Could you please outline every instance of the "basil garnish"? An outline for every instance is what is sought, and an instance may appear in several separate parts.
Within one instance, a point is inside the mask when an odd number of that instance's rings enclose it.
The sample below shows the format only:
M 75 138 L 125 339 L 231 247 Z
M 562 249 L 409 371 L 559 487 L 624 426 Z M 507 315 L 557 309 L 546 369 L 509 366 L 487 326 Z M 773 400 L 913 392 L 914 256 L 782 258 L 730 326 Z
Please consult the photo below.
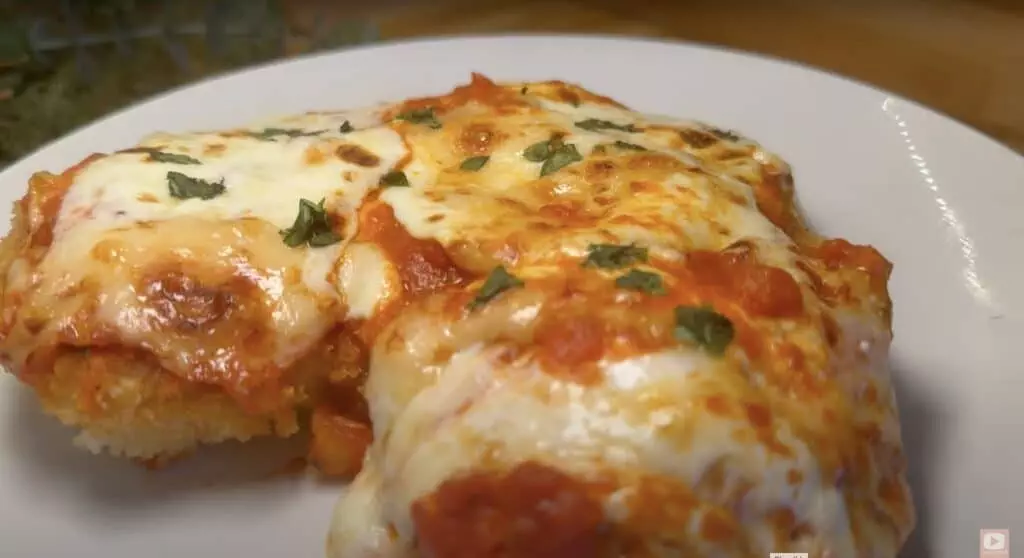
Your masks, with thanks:
M 211 182 L 189 176 L 179 172 L 173 171 L 169 171 L 166 176 L 169 192 L 172 197 L 182 200 L 196 198 L 204 200 L 212 199 L 224 193 L 226 189 L 223 181 L 215 182 Z
M 403 171 L 390 171 L 382 176 L 380 180 L 380 185 L 392 187 L 407 187 L 410 185 L 407 177 Z
M 682 342 L 696 343 L 709 353 L 716 356 L 722 355 L 733 339 L 735 333 L 733 325 L 728 318 L 708 307 L 679 306 L 675 307 L 675 326 L 673 331 L 675 339 Z
M 492 270 L 472 301 L 467 306 L 469 310 L 473 310 L 483 305 L 492 300 L 502 293 L 510 289 L 521 287 L 524 283 L 519 279 L 512 275 L 502 266 L 498 266 Z
M 292 227 L 280 231 L 284 243 L 291 247 L 297 247 L 307 243 L 310 247 L 321 247 L 333 244 L 341 241 L 341 236 L 333 231 L 324 207 L 325 200 L 321 199 L 318 204 L 306 199 L 300 199 L 298 213 Z
M 634 269 L 616 279 L 615 284 L 620 288 L 648 293 L 654 295 L 665 295 L 666 291 L 663 284 L 663 279 L 660 274 Z
M 312 136 L 316 136 L 324 132 L 323 130 L 309 132 L 298 129 L 268 128 L 257 132 L 246 132 L 246 135 L 264 141 L 269 141 L 282 136 L 292 138 Z
M 134 151 L 146 153 L 149 155 L 149 160 L 156 162 L 186 165 L 198 165 L 202 162 L 188 155 L 164 152 L 153 148 L 136 148 Z
M 608 269 L 615 269 L 627 267 L 636 263 L 646 262 L 648 258 L 648 249 L 631 244 L 627 245 L 603 244 L 590 244 L 588 248 L 588 254 L 582 265 L 586 267 L 596 267 Z
M 598 131 L 610 129 L 632 133 L 637 132 L 637 128 L 631 124 L 621 125 L 610 121 L 597 119 L 588 119 L 575 123 L 575 125 L 582 129 L 590 131 Z
M 460 169 L 466 171 L 479 171 L 489 160 L 489 156 L 483 155 L 485 156 L 476 156 L 465 159 L 460 165 Z
M 417 124 L 423 124 L 428 126 L 433 129 L 438 129 L 442 127 L 436 116 L 433 108 L 429 108 L 416 109 L 401 113 L 393 117 L 397 120 L 402 120 Z

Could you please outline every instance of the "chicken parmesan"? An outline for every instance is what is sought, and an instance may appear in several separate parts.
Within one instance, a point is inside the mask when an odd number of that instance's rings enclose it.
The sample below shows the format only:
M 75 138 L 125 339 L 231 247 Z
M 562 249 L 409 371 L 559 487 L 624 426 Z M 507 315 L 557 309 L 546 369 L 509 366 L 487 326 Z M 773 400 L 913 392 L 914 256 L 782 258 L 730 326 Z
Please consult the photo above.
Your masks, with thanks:
M 309 113 L 232 131 L 152 136 L 133 149 L 91 157 L 59 175 L 38 173 L 15 208 L 12 230 L 1 246 L 0 354 L 6 367 L 37 393 L 44 409 L 81 431 L 80 444 L 142 460 L 165 460 L 210 443 L 311 430 L 310 458 L 327 474 L 357 475 L 337 505 L 327 541 L 331 558 L 473 558 L 763 556 L 770 552 L 806 552 L 815 557 L 894 557 L 915 524 L 887 355 L 891 338 L 890 263 L 872 247 L 821 237 L 808 229 L 796 208 L 790 170 L 784 161 L 744 136 L 694 121 L 643 114 L 563 81 L 503 84 L 475 74 L 471 82 L 445 94 L 351 111 Z

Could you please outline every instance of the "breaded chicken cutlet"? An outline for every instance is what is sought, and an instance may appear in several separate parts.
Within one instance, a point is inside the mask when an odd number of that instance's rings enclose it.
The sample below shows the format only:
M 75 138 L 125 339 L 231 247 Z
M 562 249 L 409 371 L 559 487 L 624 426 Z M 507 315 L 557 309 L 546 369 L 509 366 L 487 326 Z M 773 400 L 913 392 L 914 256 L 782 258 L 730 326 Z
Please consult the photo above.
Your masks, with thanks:
M 35 390 L 47 411 L 81 430 L 84 445 L 142 459 L 161 459 L 224 440 L 313 431 L 311 454 L 324 471 L 358 476 L 337 507 L 327 551 L 337 558 L 630 556 L 758 556 L 782 548 L 814 556 L 894 557 L 915 523 L 887 358 L 891 336 L 890 265 L 875 249 L 813 234 L 799 218 L 788 165 L 747 138 L 699 123 L 639 114 L 609 99 L 561 82 L 498 84 L 478 75 L 454 92 L 356 111 L 311 113 L 229 132 L 154 136 L 131 150 L 91 157 L 61 175 L 38 174 L 17 206 L 11 234 L 0 245 L 2 289 L 0 354 L 11 371 Z

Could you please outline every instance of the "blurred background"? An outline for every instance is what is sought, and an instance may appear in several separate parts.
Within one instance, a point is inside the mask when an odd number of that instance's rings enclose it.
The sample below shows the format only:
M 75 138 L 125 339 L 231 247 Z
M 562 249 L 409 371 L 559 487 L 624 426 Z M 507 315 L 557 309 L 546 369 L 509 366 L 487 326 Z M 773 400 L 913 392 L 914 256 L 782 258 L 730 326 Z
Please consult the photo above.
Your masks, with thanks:
M 385 40 L 441 35 L 511 32 L 562 32 L 614 34 L 679 39 L 745 50 L 801 62 L 876 85 L 935 108 L 977 128 L 1024 154 L 1024 0 L 733 0 L 724 2 L 677 0 L 297 0 L 0 0 L 0 168 L 68 131 L 127 104 L 166 89 L 229 70 L 281 58 Z

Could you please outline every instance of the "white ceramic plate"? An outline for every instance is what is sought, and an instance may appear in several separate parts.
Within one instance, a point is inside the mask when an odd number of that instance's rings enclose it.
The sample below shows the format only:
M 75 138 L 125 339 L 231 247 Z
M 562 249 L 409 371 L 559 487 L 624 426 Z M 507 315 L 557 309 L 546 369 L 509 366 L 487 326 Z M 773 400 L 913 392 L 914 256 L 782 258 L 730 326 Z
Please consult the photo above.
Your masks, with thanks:
M 449 39 L 377 46 L 262 67 L 181 89 L 113 115 L 49 145 L 0 174 L 0 203 L 5 207 L 21 194 L 32 171 L 61 170 L 92 152 L 126 148 L 148 133 L 236 125 L 282 113 L 355 106 L 448 90 L 477 70 L 499 80 L 564 79 L 617 99 L 638 110 L 696 118 L 744 132 L 785 157 L 794 167 L 799 198 L 813 225 L 824 233 L 875 245 L 896 264 L 891 286 L 895 305 L 895 341 L 892 360 L 920 523 L 904 557 L 964 558 L 978 551 L 980 528 L 1009 528 L 1024 536 L 1024 336 L 1024 158 L 956 122 L 890 94 L 794 65 L 718 50 L 671 43 L 605 38 L 536 36 Z M 278 448 L 256 444 L 237 452 L 221 448 L 167 471 L 151 473 L 112 459 L 88 455 L 69 446 L 70 433 L 35 410 L 34 402 L 9 376 L 0 381 L 0 555 L 14 557 L 321 557 L 330 511 L 340 489 L 293 478 L 269 477 Z

